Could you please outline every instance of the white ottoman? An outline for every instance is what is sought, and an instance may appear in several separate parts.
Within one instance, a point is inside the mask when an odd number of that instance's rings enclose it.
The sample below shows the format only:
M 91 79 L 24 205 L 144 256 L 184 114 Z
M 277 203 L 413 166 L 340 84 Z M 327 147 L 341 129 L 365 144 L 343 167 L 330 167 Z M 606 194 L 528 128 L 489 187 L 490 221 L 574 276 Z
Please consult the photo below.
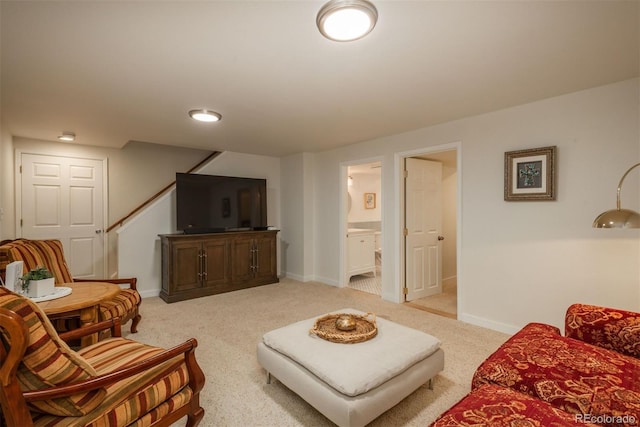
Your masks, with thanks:
M 272 375 L 339 426 L 364 426 L 392 407 L 444 369 L 444 353 L 440 347 L 440 340 L 430 335 L 380 318 L 376 319 L 378 334 L 372 340 L 354 344 L 344 344 L 330 342 L 308 333 L 316 321 L 316 317 L 295 323 L 266 333 L 257 349 L 258 362 L 267 371 L 268 377 Z M 366 313 L 351 309 L 345 309 L 335 312 L 362 314 Z

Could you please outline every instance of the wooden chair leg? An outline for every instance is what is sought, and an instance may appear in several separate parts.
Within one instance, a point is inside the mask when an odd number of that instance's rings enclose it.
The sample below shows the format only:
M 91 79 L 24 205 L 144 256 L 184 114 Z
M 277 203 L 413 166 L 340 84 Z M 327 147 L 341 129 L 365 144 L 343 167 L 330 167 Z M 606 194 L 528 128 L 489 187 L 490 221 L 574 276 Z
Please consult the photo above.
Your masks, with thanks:
M 197 406 L 197 408 L 189 414 L 188 413 L 186 427 L 197 427 L 203 418 L 204 416 L 204 409 L 197 404 L 198 405 L 193 405 L 193 401 L 191 406 Z
M 132 320 L 131 329 L 130 328 L 131 333 L 137 333 L 137 327 L 141 319 L 141 315 L 140 314 L 136 314 L 133 318 Z

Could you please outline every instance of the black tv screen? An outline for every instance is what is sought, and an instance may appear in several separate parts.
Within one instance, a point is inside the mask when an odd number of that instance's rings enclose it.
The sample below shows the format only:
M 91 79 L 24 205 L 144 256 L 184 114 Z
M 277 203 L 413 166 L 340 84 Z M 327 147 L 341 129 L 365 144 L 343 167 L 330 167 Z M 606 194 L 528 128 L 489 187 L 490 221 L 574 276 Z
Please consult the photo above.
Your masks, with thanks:
M 190 234 L 250 230 L 262 230 L 267 228 L 266 179 L 262 179 L 196 174 L 176 173 L 176 211 L 177 229 Z

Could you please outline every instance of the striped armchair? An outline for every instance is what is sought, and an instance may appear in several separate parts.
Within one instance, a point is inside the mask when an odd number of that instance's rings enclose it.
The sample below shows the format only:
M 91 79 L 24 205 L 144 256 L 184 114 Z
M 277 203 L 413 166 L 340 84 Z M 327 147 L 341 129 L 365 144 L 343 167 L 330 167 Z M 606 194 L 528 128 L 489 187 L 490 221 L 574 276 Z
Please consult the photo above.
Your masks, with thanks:
M 100 320 L 108 320 L 119 317 L 122 324 L 132 321 L 131 328 L 132 333 L 137 332 L 137 327 L 141 319 L 139 312 L 139 307 L 141 303 L 141 297 L 136 288 L 137 278 L 87 280 L 83 279 L 73 279 L 65 259 L 62 244 L 59 240 L 40 240 L 19 239 L 0 242 L 0 275 L 4 277 L 7 264 L 14 261 L 24 261 L 24 273 L 39 266 L 44 266 L 54 275 L 56 284 L 75 282 L 92 281 L 106 282 L 129 286 L 121 289 L 120 293 L 111 300 L 100 303 L 99 310 Z
M 0 425 L 28 427 L 33 426 L 169 426 L 186 416 L 188 427 L 197 426 L 205 413 L 199 402 L 199 394 L 205 383 L 204 375 L 195 358 L 196 339 L 191 339 L 168 350 L 147 345 L 121 337 L 119 317 L 58 335 L 47 317 L 35 303 L 0 286 L 0 421 Z M 77 339 L 85 333 L 95 333 L 106 327 L 111 329 L 111 337 L 75 352 L 65 343 L 64 339 Z

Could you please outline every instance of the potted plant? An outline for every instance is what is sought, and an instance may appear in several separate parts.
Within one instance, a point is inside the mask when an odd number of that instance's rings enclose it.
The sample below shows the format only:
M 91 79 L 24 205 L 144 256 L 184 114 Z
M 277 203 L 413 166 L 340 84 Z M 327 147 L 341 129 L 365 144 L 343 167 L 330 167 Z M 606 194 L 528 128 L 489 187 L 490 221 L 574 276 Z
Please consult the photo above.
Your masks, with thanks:
M 22 289 L 24 294 L 29 297 L 40 297 L 54 293 L 55 280 L 52 273 L 45 267 L 39 267 L 31 270 L 20 278 L 22 283 Z

